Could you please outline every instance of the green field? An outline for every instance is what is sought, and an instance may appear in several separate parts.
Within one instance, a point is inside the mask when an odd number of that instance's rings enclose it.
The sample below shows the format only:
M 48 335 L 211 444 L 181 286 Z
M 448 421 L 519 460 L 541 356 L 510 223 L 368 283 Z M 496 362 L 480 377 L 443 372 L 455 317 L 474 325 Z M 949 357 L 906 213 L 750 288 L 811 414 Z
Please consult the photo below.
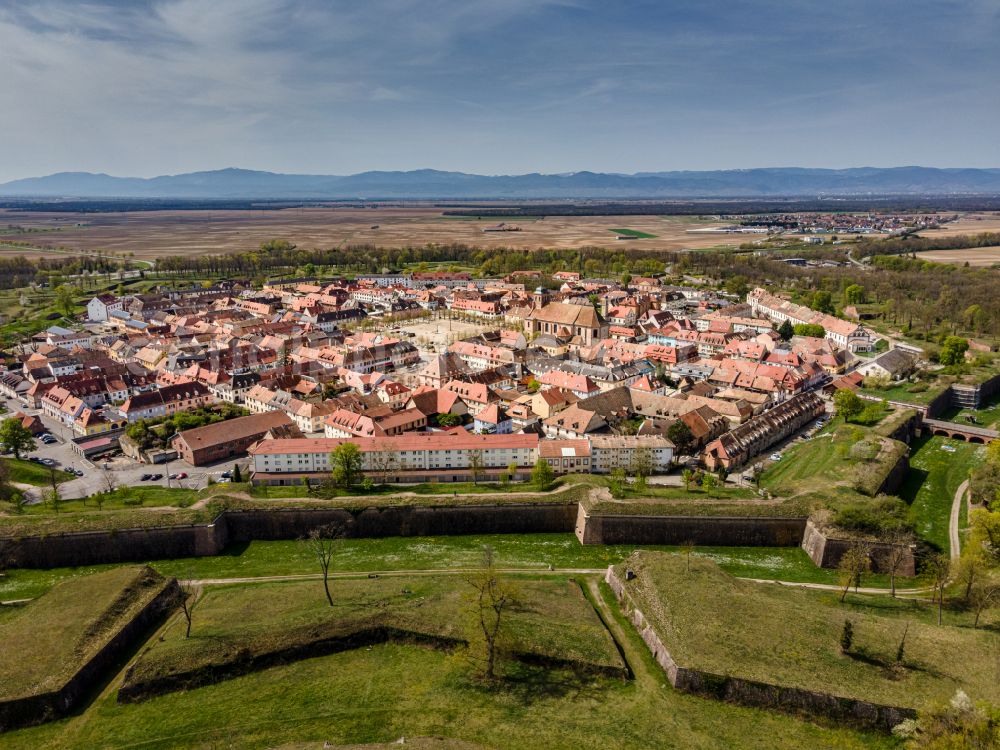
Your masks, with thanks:
M 612 228 L 608 230 L 620 236 L 636 239 L 649 239 L 656 238 L 657 235 L 637 230 L 625 228 Z
M 478 563 L 484 544 L 494 547 L 500 567 L 524 570 L 567 569 L 601 570 L 625 558 L 639 547 L 635 545 L 581 545 L 573 534 L 525 534 L 367 539 L 346 539 L 341 541 L 333 558 L 332 571 L 338 574 L 424 570 L 459 570 L 473 567 Z M 213 579 L 316 574 L 318 570 L 313 553 L 302 541 L 256 541 L 232 545 L 219 556 L 152 561 L 148 564 L 165 575 L 188 579 Z M 836 571 L 817 567 L 800 547 L 697 547 L 694 554 L 713 560 L 731 574 L 742 577 L 800 582 L 836 584 Z M 38 596 L 58 582 L 114 566 L 86 566 L 45 570 L 8 569 L 0 578 L 0 602 Z M 864 585 L 887 586 L 885 576 L 868 576 Z M 646 549 L 677 551 L 675 546 L 642 546 Z
M 859 494 L 874 495 L 885 476 L 906 449 L 905 444 L 879 435 L 878 430 L 838 421 L 813 437 L 786 450 L 780 461 L 772 463 L 761 476 L 760 485 L 777 496 L 786 497 L 810 494 L 853 496 Z M 867 454 L 860 449 L 867 444 L 871 449 Z
M 976 463 L 982 461 L 985 454 L 985 447 L 937 436 L 920 438 L 913 442 L 910 460 L 910 471 L 900 490 L 900 496 L 910 505 L 912 518 L 919 536 L 947 553 L 950 549 L 948 528 L 954 495 L 960 484 L 968 478 L 969 472 Z M 943 450 L 944 445 L 954 448 L 953 452 Z
M 1000 654 L 996 633 L 963 627 L 933 625 L 916 618 L 909 618 L 902 669 L 895 666 L 896 652 L 905 624 L 900 619 L 854 610 L 849 615 L 854 627 L 854 643 L 848 655 L 840 652 L 839 639 L 845 618 L 845 609 L 829 598 L 806 590 L 739 581 L 709 562 L 693 558 L 688 571 L 683 556 L 640 552 L 616 568 L 624 582 L 626 566 L 638 576 L 624 586 L 678 664 L 714 674 L 754 680 L 891 705 L 917 708 L 946 701 L 960 688 L 982 700 L 995 701 L 1000 697 L 1000 682 L 995 659 L 986 655 Z
M 668 737 L 671 746 L 698 749 L 741 747 L 746 750 L 888 748 L 896 744 L 888 737 L 819 726 L 792 717 L 717 703 L 671 691 L 650 670 L 634 681 L 578 675 L 568 670 L 521 666 L 511 672 L 502 687 L 489 690 L 473 677 L 466 661 L 436 650 L 401 644 L 386 644 L 277 667 L 218 684 L 166 695 L 139 704 L 117 705 L 113 686 L 81 715 L 40 727 L 9 733 L 3 737 L 4 750 L 68 750 L 78 748 L 271 748 L 294 742 L 327 743 L 392 742 L 403 736 L 448 736 L 500 749 L 551 748 L 644 750 Z M 640 654 L 631 640 L 628 653 Z M 635 664 L 644 670 L 649 668 L 637 657 Z
M 416 577 L 340 580 L 331 584 L 334 605 L 329 607 L 320 581 L 271 583 L 207 588 L 195 608 L 190 637 L 185 637 L 186 619 L 175 617 L 160 639 L 144 651 L 130 672 L 125 685 L 140 685 L 168 677 L 198 673 L 215 682 L 214 675 L 253 659 L 338 638 L 346 640 L 372 628 L 385 626 L 444 645 L 477 639 L 477 624 L 472 618 L 472 587 L 454 577 Z M 516 602 L 502 628 L 505 652 L 572 663 L 582 668 L 624 674 L 624 664 L 610 636 L 575 581 L 561 577 L 534 578 L 511 577 L 506 582 L 516 593 Z
M 0 622 L 0 698 L 5 700 L 57 689 L 89 658 L 107 643 L 132 616 L 162 590 L 166 580 L 148 568 L 132 566 L 118 568 L 64 582 L 33 602 L 9 611 Z

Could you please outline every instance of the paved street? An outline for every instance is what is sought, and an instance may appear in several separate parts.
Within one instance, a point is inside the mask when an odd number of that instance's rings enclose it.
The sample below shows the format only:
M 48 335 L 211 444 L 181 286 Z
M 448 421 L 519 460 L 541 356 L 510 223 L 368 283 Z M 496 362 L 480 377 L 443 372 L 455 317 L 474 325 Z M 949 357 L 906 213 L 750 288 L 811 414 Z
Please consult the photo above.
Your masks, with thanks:
M 99 460 L 94 462 L 84 459 L 74 452 L 67 440 L 73 436 L 69 428 L 42 414 L 39 410 L 26 408 L 16 400 L 6 399 L 7 417 L 18 411 L 26 414 L 38 416 L 59 442 L 48 446 L 36 439 L 37 448 L 28 455 L 55 460 L 58 468 L 74 468 L 84 472 L 84 476 L 60 485 L 65 499 L 73 499 L 88 496 L 107 489 L 106 473 L 112 476 L 115 484 L 123 486 L 166 486 L 199 489 L 207 486 L 209 476 L 218 480 L 223 472 L 233 468 L 234 461 L 230 460 L 206 467 L 193 467 L 188 463 L 178 460 L 166 465 L 153 466 L 136 462 L 124 456 L 118 456 L 108 461 Z M 165 477 L 157 482 L 141 482 L 142 474 L 161 473 Z M 166 480 L 169 473 L 183 473 L 190 475 L 185 480 Z M 239 460 L 242 472 L 246 473 L 248 460 L 243 458 Z

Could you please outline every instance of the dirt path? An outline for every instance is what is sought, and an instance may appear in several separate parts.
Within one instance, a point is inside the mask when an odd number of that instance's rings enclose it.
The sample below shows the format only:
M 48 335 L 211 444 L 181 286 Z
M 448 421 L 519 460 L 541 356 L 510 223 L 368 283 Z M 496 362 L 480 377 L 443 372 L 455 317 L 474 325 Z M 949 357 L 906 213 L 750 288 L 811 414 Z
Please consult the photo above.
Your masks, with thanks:
M 949 526 L 950 554 L 952 560 L 958 559 L 961 553 L 959 527 L 961 505 L 969 485 L 969 480 L 965 480 L 960 484 L 955 493 L 951 510 Z
M 420 576 L 461 575 L 475 572 L 476 568 L 454 568 L 448 569 L 427 569 L 364 571 L 350 571 L 330 573 L 330 579 L 340 579 L 378 577 L 405 577 Z M 181 580 L 182 585 L 221 585 L 247 583 L 313 580 L 320 580 L 323 576 L 317 572 L 309 574 L 293 574 L 283 575 Z M 603 574 L 604 568 L 551 568 L 523 567 L 521 568 L 497 568 L 498 572 L 510 574 L 555 575 L 586 575 Z
M 767 583 L 785 586 L 837 592 L 841 591 L 843 587 L 835 584 L 827 584 L 803 582 L 795 582 L 767 579 L 745 578 L 741 580 L 747 580 L 758 583 Z M 896 592 L 897 597 L 927 593 L 932 591 L 932 587 L 925 587 L 910 589 L 902 589 L 897 587 Z M 859 587 L 856 592 L 862 594 L 891 595 L 891 590 L 886 588 Z M 855 591 L 852 586 L 851 592 Z
M 600 579 L 588 578 L 586 582 L 587 589 L 602 619 L 608 628 L 619 647 L 635 682 L 642 687 L 651 690 L 658 689 L 663 682 L 664 676 L 655 674 L 650 670 L 648 659 L 638 649 L 635 639 L 635 630 L 627 633 L 603 596 L 600 587 Z

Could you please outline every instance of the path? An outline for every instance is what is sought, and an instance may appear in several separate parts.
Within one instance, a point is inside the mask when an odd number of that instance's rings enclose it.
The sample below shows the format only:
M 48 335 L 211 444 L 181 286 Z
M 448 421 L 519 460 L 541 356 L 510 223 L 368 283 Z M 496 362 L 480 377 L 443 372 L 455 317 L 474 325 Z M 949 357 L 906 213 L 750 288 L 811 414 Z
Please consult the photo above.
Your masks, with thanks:
M 955 493 L 951 510 L 949 526 L 950 555 L 952 560 L 959 559 L 961 550 L 960 545 L 959 525 L 961 505 L 969 485 L 969 480 L 965 480 L 960 484 Z
M 658 675 L 650 671 L 648 658 L 644 658 L 644 654 L 638 651 L 634 636 L 637 631 L 626 632 L 621 623 L 607 603 L 600 589 L 600 583 L 598 579 L 591 578 L 585 582 L 591 599 L 601 618 L 619 647 L 623 657 L 634 681 L 642 687 L 656 689 L 664 682 L 662 673 Z
M 459 575 L 477 572 L 478 568 L 434 568 L 430 569 L 350 571 L 331 573 L 328 578 L 339 579 L 377 577 L 397 577 Z M 244 583 L 272 582 L 322 579 L 322 573 L 297 574 L 204 579 L 192 579 L 179 581 L 183 585 L 222 585 Z M 498 568 L 496 572 L 511 574 L 552 575 L 588 575 L 603 574 L 606 568 L 554 568 L 522 567 L 520 568 Z
M 843 590 L 842 585 L 804 582 L 795 582 L 770 579 L 744 578 L 746 580 L 758 583 L 766 583 L 817 590 L 839 592 Z M 907 589 L 903 589 L 896 587 L 897 598 L 904 595 L 912 595 L 930 592 L 933 587 L 926 587 Z M 885 588 L 859 587 L 856 593 L 879 595 L 891 595 L 891 589 Z M 851 593 L 855 588 L 851 587 Z

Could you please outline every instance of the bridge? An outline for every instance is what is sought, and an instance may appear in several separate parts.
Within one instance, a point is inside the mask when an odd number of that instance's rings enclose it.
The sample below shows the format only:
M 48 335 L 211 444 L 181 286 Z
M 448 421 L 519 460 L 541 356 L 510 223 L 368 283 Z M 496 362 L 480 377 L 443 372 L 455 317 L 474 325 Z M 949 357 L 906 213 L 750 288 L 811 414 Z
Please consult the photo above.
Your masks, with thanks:
M 923 418 L 923 425 L 934 435 L 943 436 L 978 444 L 984 444 L 1000 438 L 998 431 L 972 425 L 967 425 L 935 419 Z

